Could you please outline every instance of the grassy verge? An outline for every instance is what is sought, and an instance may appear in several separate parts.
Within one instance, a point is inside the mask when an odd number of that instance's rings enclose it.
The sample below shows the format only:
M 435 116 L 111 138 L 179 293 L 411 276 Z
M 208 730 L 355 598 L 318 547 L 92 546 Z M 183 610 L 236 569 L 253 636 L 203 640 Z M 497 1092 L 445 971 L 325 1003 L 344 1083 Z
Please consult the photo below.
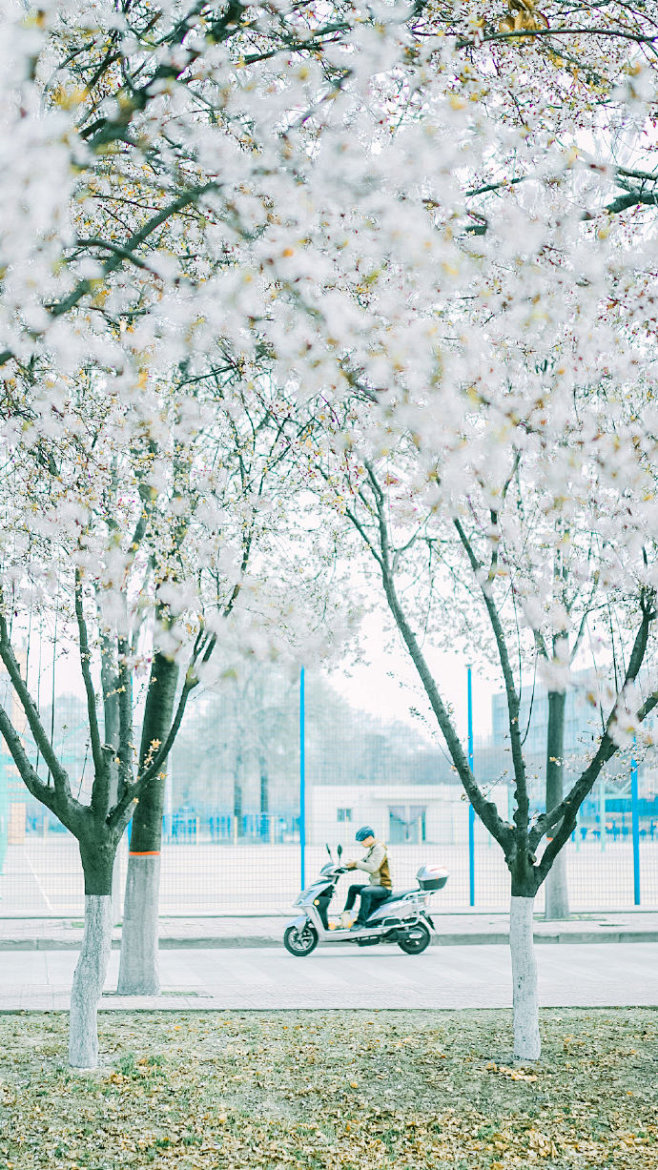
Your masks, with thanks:
M 327 1012 L 102 1014 L 100 1024 L 105 1067 L 95 1075 L 73 1075 L 65 1068 L 67 1019 L 61 1014 L 0 1015 L 0 1167 L 4 1170 L 112 1170 L 125 1166 L 186 1170 L 195 1168 L 292 1167 L 308 1170 L 416 1170 L 501 1170 L 538 1165 L 550 1170 L 596 1167 L 600 1170 L 656 1170 L 658 1164 L 658 1011 L 635 1009 L 543 1012 L 544 1056 L 531 1070 L 511 1067 L 510 1012 Z

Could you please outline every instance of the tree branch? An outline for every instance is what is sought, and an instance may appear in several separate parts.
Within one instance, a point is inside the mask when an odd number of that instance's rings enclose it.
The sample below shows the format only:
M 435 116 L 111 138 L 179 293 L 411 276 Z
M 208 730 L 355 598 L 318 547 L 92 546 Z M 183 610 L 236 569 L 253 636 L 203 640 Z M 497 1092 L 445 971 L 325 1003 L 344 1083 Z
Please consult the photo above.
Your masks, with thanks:
M 529 823 L 529 803 L 519 721 L 520 703 L 515 685 L 504 632 L 499 613 L 491 595 L 490 582 L 480 581 L 480 588 L 487 611 L 495 640 L 504 680 L 508 712 L 508 722 L 516 787 L 517 805 L 514 815 L 517 832 L 517 842 L 520 847 Z M 483 568 L 474 551 L 459 519 L 455 517 L 454 524 L 466 553 L 476 581 L 480 579 Z
M 478 196 L 489 193 L 496 192 L 502 189 L 505 190 L 512 186 L 517 185 L 526 181 L 532 176 L 524 175 L 513 178 L 483 185 L 479 187 L 469 189 L 465 192 L 465 196 L 469 198 Z M 430 201 L 424 200 L 425 204 Z
M 96 697 L 91 672 L 91 658 L 86 621 L 84 616 L 83 603 L 83 588 L 81 570 L 76 567 L 75 574 L 75 610 L 78 629 L 79 652 L 81 668 L 86 695 L 90 737 L 95 775 L 94 788 L 96 781 L 104 776 L 107 770 L 107 763 L 101 743 L 96 704 Z
M 196 640 L 191 662 L 189 664 L 177 708 L 164 743 L 157 754 L 133 784 L 129 785 L 121 795 L 116 805 L 107 818 L 108 824 L 120 830 L 130 819 L 128 810 L 133 801 L 137 800 L 140 794 L 153 777 L 159 772 L 166 760 L 180 728 L 189 696 L 192 691 L 200 682 L 195 670 L 200 655 L 203 665 L 208 662 L 216 646 L 217 636 L 213 635 L 209 637 L 201 655 L 203 643 L 201 633 Z
M 502 819 L 494 802 L 486 800 L 470 768 L 462 746 L 421 649 L 401 607 L 394 584 L 390 561 L 390 545 L 386 522 L 383 493 L 371 467 L 365 463 L 376 502 L 379 526 L 379 542 L 381 553 L 376 559 L 381 571 L 385 594 L 389 608 L 420 678 L 445 740 L 454 764 L 467 795 L 477 814 L 493 837 L 507 850 L 512 842 L 512 829 Z
M 57 804 L 57 795 L 55 789 L 44 784 L 30 762 L 19 735 L 16 731 L 6 710 L 0 704 L 0 730 L 21 777 L 31 795 L 58 815 Z
M 128 668 L 129 647 L 126 639 L 120 637 L 118 645 L 118 688 L 119 710 L 119 747 L 118 751 L 119 769 L 117 801 L 125 789 L 131 785 L 133 770 L 133 698 L 132 675 Z
M 168 756 L 180 728 L 190 692 L 198 685 L 198 679 L 188 671 L 177 708 L 164 744 L 150 763 L 133 784 L 128 785 L 120 796 L 116 805 L 107 818 L 108 824 L 112 827 L 118 829 L 130 819 L 128 811 L 131 804 L 139 798 L 140 794 L 154 776 L 160 771 Z
M 549 38 L 555 36 L 572 36 L 587 35 L 626 40 L 639 44 L 655 45 L 658 41 L 658 34 L 652 36 L 619 29 L 607 29 L 594 27 L 558 28 L 546 28 L 526 29 L 494 32 L 475 38 L 464 38 L 458 41 L 456 45 L 457 49 L 476 47 L 481 44 L 526 38 Z
M 653 206 L 658 206 L 658 193 L 647 193 L 637 190 L 633 190 L 624 195 L 620 195 L 610 203 L 605 206 L 604 210 L 611 215 L 618 214 L 634 206 L 642 205 Z M 583 219 L 587 220 L 593 218 L 593 214 L 583 213 Z
M 133 251 L 128 247 L 112 241 L 106 241 L 100 238 L 77 238 L 75 248 L 99 248 L 108 251 L 120 259 L 124 259 L 130 262 L 137 267 L 147 271 L 156 276 L 158 275 L 156 271 L 145 262 L 135 255 Z
M 580 646 L 586 629 L 587 621 L 591 611 L 592 604 L 598 588 L 599 581 L 598 572 L 594 574 L 594 582 L 587 602 L 584 609 L 576 636 L 570 654 L 570 661 L 573 662 Z
M 619 749 L 614 740 L 611 731 L 618 714 L 621 698 L 626 687 L 636 680 L 646 653 L 650 627 L 656 616 L 653 594 L 643 590 L 641 596 L 642 619 L 633 646 L 624 682 L 608 718 L 603 736 L 594 757 L 559 805 L 539 817 L 529 836 L 530 847 L 535 849 L 545 834 L 558 825 L 554 838 L 548 843 L 537 869 L 540 882 L 544 879 L 557 855 L 575 828 L 578 810 L 595 783 L 603 767 Z M 642 721 L 658 702 L 658 694 L 647 700 L 638 713 Z
M 12 647 L 4 614 L 0 616 L 0 656 L 6 668 L 12 685 L 22 706 L 35 741 L 53 777 L 58 803 L 57 814 L 62 819 L 60 813 L 67 814 L 74 802 L 71 796 L 68 774 L 59 762 L 40 719 L 39 713 L 28 689 L 26 682 L 22 679 L 19 666 Z

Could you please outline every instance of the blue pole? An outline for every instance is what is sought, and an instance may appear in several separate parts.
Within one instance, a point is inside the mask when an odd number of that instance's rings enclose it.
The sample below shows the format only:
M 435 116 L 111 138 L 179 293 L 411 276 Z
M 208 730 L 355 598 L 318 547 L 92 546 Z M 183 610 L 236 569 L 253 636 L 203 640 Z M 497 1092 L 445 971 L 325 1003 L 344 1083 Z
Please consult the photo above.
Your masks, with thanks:
M 0 874 L 2 874 L 8 843 L 8 832 L 9 810 L 7 775 L 7 762 L 4 750 L 4 744 L 0 741 Z
M 301 889 L 305 889 L 305 874 L 306 868 L 305 861 L 306 839 L 306 791 L 305 746 L 305 671 L 302 666 L 300 673 L 299 724 L 300 756 L 300 850 L 301 876 Z
M 636 759 L 632 757 L 631 764 L 631 805 L 632 827 L 633 865 L 634 893 L 634 905 L 639 906 L 641 901 L 640 890 L 640 855 L 639 846 L 640 842 L 639 827 L 639 804 L 638 781 L 638 767 Z
M 475 814 L 473 807 L 469 800 L 468 842 L 469 850 L 469 903 L 472 908 L 475 904 L 475 876 L 474 853 L 474 836 Z M 472 773 L 474 765 L 473 740 L 472 680 L 472 669 L 470 663 L 467 667 L 467 724 L 468 746 L 468 762 Z

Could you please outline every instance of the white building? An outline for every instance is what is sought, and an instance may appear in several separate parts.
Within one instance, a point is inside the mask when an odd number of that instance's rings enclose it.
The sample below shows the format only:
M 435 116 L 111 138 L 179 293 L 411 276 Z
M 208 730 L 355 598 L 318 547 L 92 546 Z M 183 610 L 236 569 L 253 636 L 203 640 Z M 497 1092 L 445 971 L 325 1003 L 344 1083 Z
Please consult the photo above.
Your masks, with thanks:
M 310 843 L 348 846 L 353 842 L 355 833 L 362 825 L 371 825 L 377 836 L 391 844 L 453 844 L 466 843 L 468 839 L 468 801 L 459 785 L 375 784 L 367 785 L 312 785 L 307 798 L 307 831 Z M 488 797 L 496 802 L 502 817 L 508 818 L 508 795 L 506 787 L 500 786 Z

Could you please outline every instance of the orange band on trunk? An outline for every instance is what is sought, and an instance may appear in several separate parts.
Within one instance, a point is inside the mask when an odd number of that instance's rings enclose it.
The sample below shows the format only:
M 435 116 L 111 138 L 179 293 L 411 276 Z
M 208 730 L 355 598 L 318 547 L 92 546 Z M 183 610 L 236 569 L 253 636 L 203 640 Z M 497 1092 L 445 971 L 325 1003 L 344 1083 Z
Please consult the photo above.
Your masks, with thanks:
M 129 856 L 141 857 L 150 856 L 159 856 L 161 851 L 157 851 L 147 851 L 143 852 L 131 851 L 129 852 Z

